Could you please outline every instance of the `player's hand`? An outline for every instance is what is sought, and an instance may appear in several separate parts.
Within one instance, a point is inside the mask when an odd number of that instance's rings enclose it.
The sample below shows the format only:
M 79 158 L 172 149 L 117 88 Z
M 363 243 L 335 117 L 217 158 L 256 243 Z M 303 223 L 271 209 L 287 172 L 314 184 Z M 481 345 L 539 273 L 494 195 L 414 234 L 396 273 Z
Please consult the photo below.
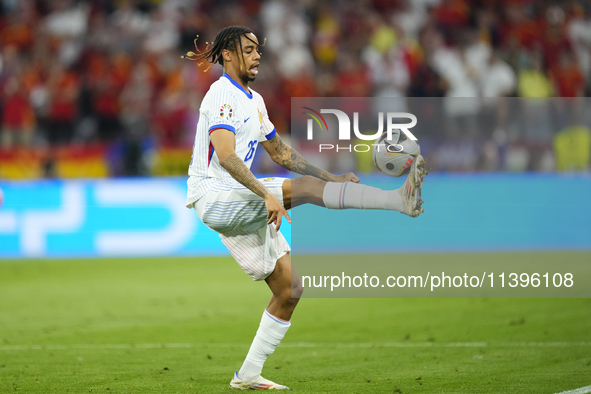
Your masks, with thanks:
M 285 208 L 277 199 L 272 193 L 268 193 L 264 198 L 267 211 L 268 211 L 268 220 L 267 224 L 275 223 L 276 227 L 277 232 L 280 228 L 283 216 L 287 218 L 288 222 L 291 223 L 291 219 Z
M 360 180 L 354 173 L 350 172 L 345 174 L 340 175 L 336 175 L 334 176 L 335 178 L 334 182 L 349 182 L 358 183 L 361 181 Z

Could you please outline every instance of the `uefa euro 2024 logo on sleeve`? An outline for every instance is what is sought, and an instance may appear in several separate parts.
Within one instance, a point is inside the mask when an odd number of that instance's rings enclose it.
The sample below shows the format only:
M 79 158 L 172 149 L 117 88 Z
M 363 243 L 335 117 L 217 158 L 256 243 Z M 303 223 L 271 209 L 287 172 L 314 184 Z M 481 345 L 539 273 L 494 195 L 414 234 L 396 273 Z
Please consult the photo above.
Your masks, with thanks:
M 351 140 L 351 122 L 349 117 L 345 112 L 335 109 L 321 109 L 320 112 L 308 107 L 301 107 L 310 112 L 302 112 L 312 118 L 307 120 L 307 140 L 313 140 L 313 136 L 314 120 L 323 132 L 325 128 L 328 132 L 328 126 L 326 121 L 322 114 L 332 114 L 337 117 L 338 125 L 338 140 L 345 141 Z M 417 120 L 416 116 L 410 113 L 400 112 L 388 112 L 385 117 L 386 119 L 386 131 L 388 140 L 392 140 L 393 130 L 399 130 L 406 135 L 408 139 L 415 141 L 418 139 L 408 130 L 417 124 Z M 362 140 L 369 141 L 375 141 L 384 133 L 384 112 L 378 112 L 378 129 L 376 133 L 368 135 L 362 134 L 359 130 L 359 112 L 353 112 L 353 131 L 356 137 Z M 337 153 L 339 150 L 361 152 L 370 152 L 372 144 L 359 144 L 343 146 L 323 143 L 319 145 L 319 152 L 336 149 Z M 402 151 L 403 147 L 398 144 L 390 144 L 387 149 L 394 153 Z M 406 118 L 410 120 L 410 123 L 393 123 L 394 119 L 399 119 Z

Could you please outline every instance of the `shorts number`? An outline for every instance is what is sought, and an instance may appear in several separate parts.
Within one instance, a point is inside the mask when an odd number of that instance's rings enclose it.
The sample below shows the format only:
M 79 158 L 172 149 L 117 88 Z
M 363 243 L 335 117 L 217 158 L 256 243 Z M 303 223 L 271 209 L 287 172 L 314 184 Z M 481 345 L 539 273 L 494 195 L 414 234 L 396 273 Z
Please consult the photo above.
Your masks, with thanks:
M 257 141 L 258 140 L 253 140 L 248 143 L 249 149 L 246 156 L 244 160 L 245 162 L 251 160 L 253 156 L 256 147 Z

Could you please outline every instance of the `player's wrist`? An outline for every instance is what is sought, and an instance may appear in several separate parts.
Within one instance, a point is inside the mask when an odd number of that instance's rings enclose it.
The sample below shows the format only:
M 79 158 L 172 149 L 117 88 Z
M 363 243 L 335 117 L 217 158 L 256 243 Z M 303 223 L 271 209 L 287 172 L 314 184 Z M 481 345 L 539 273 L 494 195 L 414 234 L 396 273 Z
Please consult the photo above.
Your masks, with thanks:
M 337 175 L 330 173 L 327 181 L 332 182 L 341 182 L 342 180 L 340 175 Z

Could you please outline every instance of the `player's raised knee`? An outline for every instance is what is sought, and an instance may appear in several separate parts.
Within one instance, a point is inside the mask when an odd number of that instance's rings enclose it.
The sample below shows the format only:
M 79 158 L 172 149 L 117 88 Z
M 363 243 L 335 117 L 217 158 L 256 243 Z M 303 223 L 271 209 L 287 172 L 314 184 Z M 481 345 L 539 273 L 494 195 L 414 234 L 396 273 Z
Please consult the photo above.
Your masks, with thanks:
M 304 176 L 300 178 L 302 183 L 306 184 L 307 185 L 319 185 L 324 184 L 324 181 L 309 175 L 304 175 Z
M 324 189 L 325 182 L 312 176 L 306 175 L 301 178 L 301 186 L 300 191 L 308 197 L 312 197 L 316 195 Z M 296 187 L 298 185 L 293 185 Z

